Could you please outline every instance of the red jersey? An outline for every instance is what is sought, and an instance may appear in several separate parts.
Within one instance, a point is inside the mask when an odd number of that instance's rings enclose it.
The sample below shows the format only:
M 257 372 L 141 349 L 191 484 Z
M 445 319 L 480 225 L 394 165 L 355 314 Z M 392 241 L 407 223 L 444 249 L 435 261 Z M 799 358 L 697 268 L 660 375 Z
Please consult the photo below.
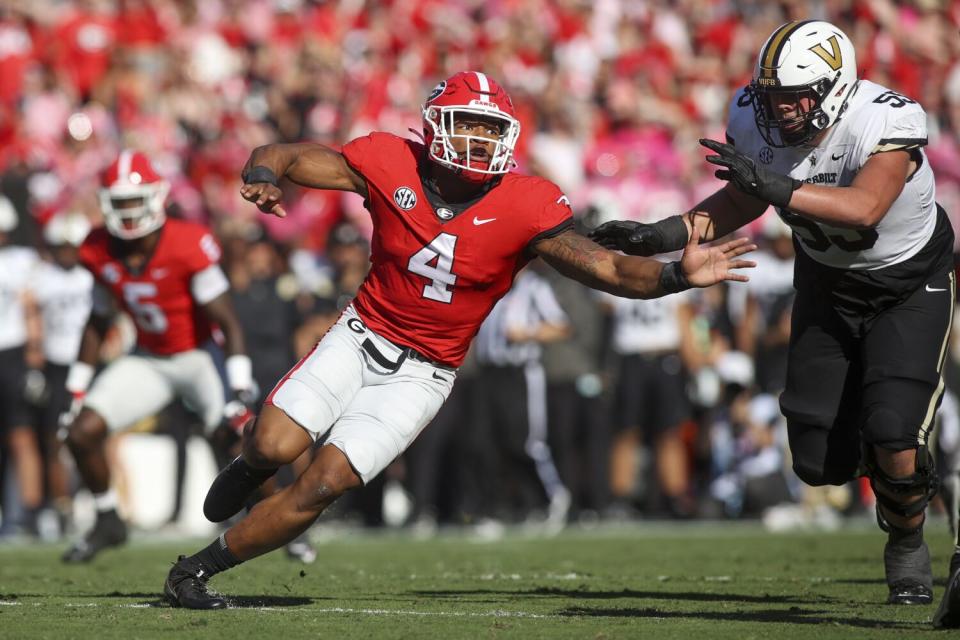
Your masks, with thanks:
M 132 317 L 137 327 L 137 345 L 153 354 L 168 355 L 196 348 L 211 337 L 211 325 L 191 292 L 192 276 L 219 262 L 220 248 L 210 231 L 201 225 L 168 218 L 160 231 L 160 237 L 154 252 L 140 272 L 132 273 L 120 258 L 116 257 L 112 248 L 115 241 L 104 228 L 93 229 L 80 248 L 80 261 Z
M 371 268 L 354 301 L 355 309 L 370 328 L 398 345 L 411 347 L 437 362 L 459 367 L 478 328 L 498 300 L 510 289 L 515 274 L 535 256 L 528 249 L 533 241 L 556 234 L 572 226 L 572 213 L 565 197 L 555 184 L 540 178 L 508 174 L 476 202 L 456 216 L 444 208 L 435 211 L 425 195 L 418 166 L 427 161 L 423 144 L 384 133 L 373 133 L 345 144 L 342 153 L 351 167 L 365 178 L 368 190 L 368 205 L 374 226 L 371 247 Z

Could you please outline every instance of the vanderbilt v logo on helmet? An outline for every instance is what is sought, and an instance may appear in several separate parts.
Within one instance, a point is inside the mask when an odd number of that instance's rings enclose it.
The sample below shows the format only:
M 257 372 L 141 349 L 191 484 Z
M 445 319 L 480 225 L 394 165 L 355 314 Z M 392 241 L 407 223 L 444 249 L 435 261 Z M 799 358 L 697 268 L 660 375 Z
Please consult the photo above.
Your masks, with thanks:
M 839 46 L 837 36 L 831 36 L 828 41 L 832 49 L 828 53 L 822 44 L 818 44 L 809 49 L 819 56 L 834 70 L 839 70 L 842 65 L 842 53 Z
M 851 40 L 834 25 L 821 21 L 799 21 L 784 24 L 776 29 L 761 49 L 753 79 L 748 89 L 758 128 L 765 141 L 771 146 L 780 147 L 804 144 L 840 119 L 857 84 L 856 57 Z

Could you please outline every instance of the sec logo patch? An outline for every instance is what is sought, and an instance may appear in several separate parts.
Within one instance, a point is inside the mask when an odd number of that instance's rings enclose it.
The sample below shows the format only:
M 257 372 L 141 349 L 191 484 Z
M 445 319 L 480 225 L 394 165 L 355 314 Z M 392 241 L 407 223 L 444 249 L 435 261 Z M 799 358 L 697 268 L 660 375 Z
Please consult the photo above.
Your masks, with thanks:
M 412 209 L 417 203 L 417 197 L 414 191 L 408 187 L 404 186 L 396 189 L 393 196 L 396 204 L 402 209 L 406 211 Z

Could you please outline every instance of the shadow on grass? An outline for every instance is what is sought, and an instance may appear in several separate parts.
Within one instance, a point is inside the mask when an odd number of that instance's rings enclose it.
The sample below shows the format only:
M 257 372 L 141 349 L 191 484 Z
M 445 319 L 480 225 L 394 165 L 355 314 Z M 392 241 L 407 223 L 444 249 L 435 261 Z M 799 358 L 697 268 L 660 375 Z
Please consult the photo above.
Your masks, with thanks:
M 613 591 L 596 591 L 543 587 L 529 590 L 477 590 L 413 591 L 414 595 L 427 597 L 459 599 L 465 597 L 498 595 L 511 598 L 528 597 L 561 597 L 581 600 L 598 599 L 619 599 L 628 598 L 682 601 L 777 604 L 808 604 L 833 602 L 837 599 L 827 596 L 808 596 L 804 597 L 780 595 L 696 592 L 644 591 L 628 589 Z
M 882 578 L 859 578 L 837 579 L 830 581 L 837 584 L 866 585 L 886 585 L 886 579 L 881 577 Z M 932 583 L 936 586 L 945 587 L 949 579 L 945 576 L 943 577 L 935 577 Z
M 555 615 L 575 617 L 628 618 L 679 619 L 696 619 L 717 621 L 815 625 L 836 625 L 863 628 L 917 630 L 920 624 L 876 619 L 843 617 L 832 615 L 827 611 L 794 607 L 784 610 L 741 611 L 719 612 L 702 611 L 696 612 L 668 611 L 651 608 L 632 608 L 598 609 L 583 607 L 572 607 L 558 611 Z
M 306 597 L 276 596 L 259 595 L 255 596 L 231 596 L 223 595 L 230 609 L 239 609 L 250 608 L 254 609 L 269 608 L 288 608 L 311 605 L 315 599 Z M 163 597 L 137 603 L 144 606 L 163 608 L 172 608 L 167 600 Z M 156 594 L 146 594 L 150 596 L 156 596 Z

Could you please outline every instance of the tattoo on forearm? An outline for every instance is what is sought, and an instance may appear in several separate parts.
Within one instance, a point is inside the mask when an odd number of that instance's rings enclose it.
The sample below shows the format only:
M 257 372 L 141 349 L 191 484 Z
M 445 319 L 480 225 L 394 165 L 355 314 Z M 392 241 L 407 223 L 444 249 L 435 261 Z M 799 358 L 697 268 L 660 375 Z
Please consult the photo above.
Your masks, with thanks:
M 549 248 L 549 254 L 552 259 L 564 265 L 570 269 L 596 276 L 599 270 L 599 264 L 609 260 L 609 252 L 589 239 L 573 231 L 566 231 L 553 238 Z

